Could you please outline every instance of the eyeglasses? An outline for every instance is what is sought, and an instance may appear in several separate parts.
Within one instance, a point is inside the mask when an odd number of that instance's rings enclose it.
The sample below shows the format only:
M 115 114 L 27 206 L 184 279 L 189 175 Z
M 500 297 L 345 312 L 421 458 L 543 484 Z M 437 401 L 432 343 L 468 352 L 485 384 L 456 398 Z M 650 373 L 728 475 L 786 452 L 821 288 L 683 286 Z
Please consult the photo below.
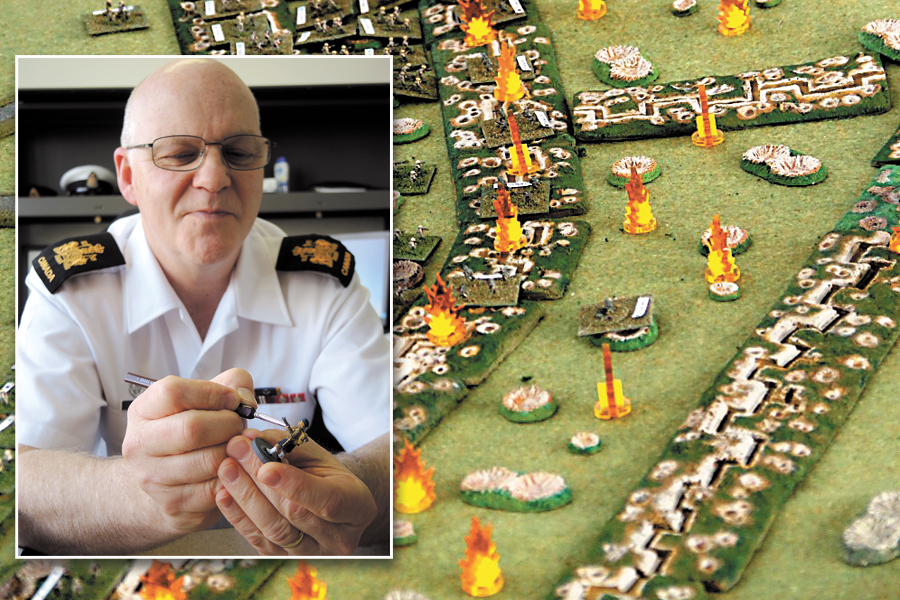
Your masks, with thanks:
M 270 161 L 272 142 L 265 137 L 253 135 L 243 135 L 231 136 L 218 143 L 209 143 L 199 137 L 183 135 L 161 137 L 148 144 L 144 144 L 127 147 L 126 149 L 151 148 L 153 163 L 160 168 L 173 171 L 190 171 L 198 169 L 202 164 L 206 154 L 207 146 L 221 145 L 222 158 L 231 169 L 244 171 L 258 169 L 267 165 Z

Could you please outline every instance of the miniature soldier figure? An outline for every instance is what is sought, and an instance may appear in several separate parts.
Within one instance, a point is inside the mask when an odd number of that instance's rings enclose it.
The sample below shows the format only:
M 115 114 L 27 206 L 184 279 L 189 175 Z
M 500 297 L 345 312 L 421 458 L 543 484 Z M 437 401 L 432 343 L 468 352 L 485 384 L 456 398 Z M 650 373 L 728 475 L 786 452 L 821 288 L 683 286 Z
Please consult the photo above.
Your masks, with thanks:
M 386 15 L 386 8 L 385 6 L 381 6 L 376 16 L 376 21 L 382 23 L 385 21 Z
M 423 82 L 422 78 L 418 75 L 416 75 L 414 81 L 415 85 L 421 87 L 423 83 Z
M 415 237 L 411 237 L 409 240 L 409 245 L 412 250 L 416 250 L 418 243 Z
M 399 241 L 400 239 L 400 230 L 396 228 L 395 227 L 393 234 L 393 238 L 395 241 Z
M 418 176 L 418 172 L 414 170 L 409 172 L 408 176 L 411 182 L 415 182 L 417 180 Z
M 323 54 L 329 54 L 331 53 L 331 49 L 330 45 L 326 42 L 324 44 L 323 42 L 322 50 Z
M 334 27 L 339 28 L 343 27 L 342 26 L 342 18 L 340 17 L 336 17 L 333 22 Z
M 409 18 L 404 18 L 402 24 L 403 22 L 403 28 L 409 30 L 410 28 L 411 22 Z
M 492 295 L 496 293 L 496 282 L 494 278 L 490 277 L 486 279 L 489 288 Z
M 340 51 L 341 54 L 345 55 L 349 55 L 351 54 L 348 47 L 347 46 L 342 44 Z
M 424 239 L 424 232 L 428 230 L 428 229 L 421 225 L 418 225 L 417 228 L 416 232 L 416 236 L 420 239 Z
M 115 20 L 116 15 L 113 9 L 113 4 L 112 0 L 106 0 L 106 15 L 108 20 Z
M 323 32 L 325 31 L 321 19 L 317 18 L 315 20 L 315 26 L 316 30 Z
M 389 36 L 388 41 L 388 48 L 393 48 L 394 46 L 394 38 L 391 36 Z
M 124 1 L 120 0 L 118 4 L 118 16 L 123 20 L 128 20 L 129 16 L 129 12 L 126 10 L 126 6 Z
M 420 174 L 423 169 L 423 161 L 419 160 L 420 159 L 415 159 L 415 171 Z
M 403 36 L 403 42 L 402 40 L 403 46 L 408 47 L 409 45 L 409 36 Z
M 246 17 L 242 10 L 236 18 L 236 27 L 239 32 L 244 32 L 244 28 Z

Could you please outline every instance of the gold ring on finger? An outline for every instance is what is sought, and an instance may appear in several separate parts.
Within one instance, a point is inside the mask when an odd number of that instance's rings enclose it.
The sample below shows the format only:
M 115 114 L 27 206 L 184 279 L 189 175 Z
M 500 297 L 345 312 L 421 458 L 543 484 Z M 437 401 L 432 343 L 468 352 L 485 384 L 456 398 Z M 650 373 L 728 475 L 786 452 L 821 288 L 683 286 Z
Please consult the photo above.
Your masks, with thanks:
M 304 532 L 298 530 L 298 536 L 295 541 L 289 544 L 285 545 L 279 545 L 283 548 L 288 549 L 293 548 L 299 545 L 305 536 Z

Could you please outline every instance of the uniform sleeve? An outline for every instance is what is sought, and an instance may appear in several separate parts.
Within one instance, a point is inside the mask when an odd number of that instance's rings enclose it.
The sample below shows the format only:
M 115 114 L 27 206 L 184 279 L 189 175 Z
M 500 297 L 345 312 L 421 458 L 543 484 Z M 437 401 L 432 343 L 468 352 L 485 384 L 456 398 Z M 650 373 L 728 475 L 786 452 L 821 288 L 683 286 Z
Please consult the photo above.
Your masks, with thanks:
M 65 292 L 52 296 L 46 292 L 32 270 L 26 281 L 31 291 L 23 313 L 17 336 L 16 378 L 17 382 L 17 434 L 19 443 L 43 449 L 62 449 L 91 452 L 96 445 L 101 409 L 104 405 L 100 381 L 90 347 L 83 331 L 66 308 Z
M 321 350 L 312 369 L 310 386 L 322 408 L 325 425 L 346 450 L 350 452 L 389 431 L 391 427 L 390 384 L 390 359 L 389 344 L 383 332 L 381 320 L 369 302 L 369 291 L 360 284 L 358 276 L 354 276 L 349 286 L 339 290 L 327 316 Z

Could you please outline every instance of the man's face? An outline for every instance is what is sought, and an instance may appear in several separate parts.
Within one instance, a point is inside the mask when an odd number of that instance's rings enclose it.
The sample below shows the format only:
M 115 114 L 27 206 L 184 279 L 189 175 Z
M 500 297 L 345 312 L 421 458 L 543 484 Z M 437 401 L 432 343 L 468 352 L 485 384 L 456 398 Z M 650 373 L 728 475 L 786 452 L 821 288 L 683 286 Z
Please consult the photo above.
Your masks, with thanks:
M 220 146 L 208 146 L 201 166 L 194 171 L 182 172 L 161 169 L 153 163 L 151 149 L 116 150 L 116 160 L 120 189 L 128 201 L 139 206 L 149 243 L 165 271 L 218 264 L 233 264 L 258 212 L 262 194 L 263 169 L 237 171 L 228 167 L 223 160 Z M 177 68 L 156 80 L 148 79 L 132 108 L 137 121 L 130 145 L 147 144 L 163 136 L 178 135 L 197 136 L 210 143 L 218 143 L 231 136 L 243 134 L 260 135 L 255 102 L 247 89 L 233 75 L 230 79 L 221 69 L 190 65 Z

